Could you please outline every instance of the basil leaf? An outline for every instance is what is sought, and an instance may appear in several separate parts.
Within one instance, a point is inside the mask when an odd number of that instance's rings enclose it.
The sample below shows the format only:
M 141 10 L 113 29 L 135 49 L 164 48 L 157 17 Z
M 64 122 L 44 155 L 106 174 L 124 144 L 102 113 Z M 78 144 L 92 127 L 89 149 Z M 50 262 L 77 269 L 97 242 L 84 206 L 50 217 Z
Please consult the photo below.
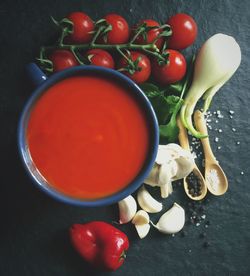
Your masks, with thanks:
M 140 87 L 148 98 L 154 97 L 162 94 L 162 93 L 157 86 L 151 83 L 142 83 L 140 86 Z

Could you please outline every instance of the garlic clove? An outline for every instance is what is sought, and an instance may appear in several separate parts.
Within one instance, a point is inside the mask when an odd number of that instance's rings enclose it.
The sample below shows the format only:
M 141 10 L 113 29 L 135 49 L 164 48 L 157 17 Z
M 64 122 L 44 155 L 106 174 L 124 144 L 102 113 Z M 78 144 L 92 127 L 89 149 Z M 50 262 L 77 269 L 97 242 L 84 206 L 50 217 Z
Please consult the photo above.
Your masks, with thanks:
M 144 185 L 139 189 L 139 190 L 137 194 L 137 200 L 141 208 L 145 211 L 151 213 L 156 213 L 161 211 L 162 209 L 162 203 L 161 203 L 154 199 L 151 195 L 146 189 Z
M 144 180 L 144 184 L 145 183 L 149 185 L 155 187 L 153 186 L 158 186 L 159 174 L 160 165 L 159 165 L 156 163 L 155 163 L 147 178 Z
M 119 223 L 122 224 L 127 223 L 132 220 L 136 213 L 137 209 L 137 205 L 135 199 L 132 197 L 134 196 L 129 195 L 129 196 L 118 202 L 119 212 L 120 218 Z
M 157 225 L 151 224 L 161 232 L 167 234 L 173 234 L 178 232 L 184 227 L 185 221 L 185 211 L 181 206 L 176 203 L 174 203 L 173 207 L 161 216 L 157 224 L 155 224 Z
M 159 185 L 161 189 L 161 196 L 162 198 L 166 198 L 173 192 L 172 183 L 172 179 L 173 173 L 176 174 L 176 169 L 171 169 L 172 163 L 174 164 L 172 165 L 177 164 L 173 161 L 170 163 L 161 165 L 159 172 Z
M 139 236 L 141 239 L 146 237 L 146 236 L 149 232 L 150 228 L 150 224 L 146 224 L 140 225 L 135 224 L 135 227 Z
M 133 224 L 138 225 L 148 224 L 149 222 L 149 216 L 147 212 L 143 210 L 139 210 L 135 215 L 132 221 Z

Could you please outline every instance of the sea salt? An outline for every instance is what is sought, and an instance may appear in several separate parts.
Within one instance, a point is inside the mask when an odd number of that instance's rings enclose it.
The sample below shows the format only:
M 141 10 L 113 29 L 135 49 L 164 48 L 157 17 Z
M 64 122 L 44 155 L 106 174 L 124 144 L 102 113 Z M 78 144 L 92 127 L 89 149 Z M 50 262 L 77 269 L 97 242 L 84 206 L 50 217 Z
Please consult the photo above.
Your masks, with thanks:
M 236 129 L 234 128 L 231 129 L 233 130 L 231 131 L 236 132 Z
M 233 110 L 229 110 L 229 112 L 231 115 L 235 113 Z
M 216 190 L 218 189 L 220 181 L 219 182 L 219 177 L 217 171 L 218 170 L 213 169 L 209 170 L 209 171 L 207 175 L 207 180 L 213 189 Z
M 238 145 L 240 145 L 240 142 L 238 141 L 235 143 Z
M 215 137 L 214 141 L 217 143 L 219 140 L 219 138 L 217 137 Z

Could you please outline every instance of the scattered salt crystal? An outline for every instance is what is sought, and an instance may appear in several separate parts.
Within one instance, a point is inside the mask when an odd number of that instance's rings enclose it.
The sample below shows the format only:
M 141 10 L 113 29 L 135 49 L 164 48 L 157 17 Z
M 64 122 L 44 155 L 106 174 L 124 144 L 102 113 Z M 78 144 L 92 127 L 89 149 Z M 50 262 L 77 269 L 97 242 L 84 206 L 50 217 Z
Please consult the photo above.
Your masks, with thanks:
M 229 110 L 230 115 L 231 114 L 232 114 L 236 113 L 232 110 Z
M 220 114 L 216 117 L 220 118 L 224 118 L 224 116 Z
M 172 234 L 172 237 L 175 237 L 175 234 Z
M 220 121 L 216 120 L 215 119 L 215 123 L 218 123 Z
M 229 116 L 231 120 L 233 117 L 232 115 Z
M 217 149 L 220 150 L 221 148 L 221 146 L 218 146 Z
M 216 110 L 218 111 L 216 112 L 217 114 L 221 114 L 220 110 Z
M 192 251 L 190 248 L 188 252 L 191 253 Z
M 210 122 L 211 122 L 211 119 L 208 119 L 205 121 Z
M 207 125 L 208 129 L 212 130 L 212 126 L 211 125 Z
M 222 129 L 219 129 L 218 132 L 222 133 Z
M 236 132 L 236 129 L 234 128 L 231 129 L 233 130 L 231 131 Z
M 238 141 L 235 143 L 238 145 L 241 143 Z
M 213 114 L 216 115 L 216 111 L 214 111 Z
M 203 215 L 200 217 L 204 220 L 206 217 L 205 213 L 204 215 Z
M 197 228 L 199 225 L 200 227 L 200 223 L 196 223 Z
M 219 140 L 219 138 L 217 137 L 215 137 L 214 141 L 217 143 Z
M 241 175 L 244 175 L 244 173 L 245 172 L 241 171 Z
M 205 228 L 208 228 L 208 225 L 205 225 Z

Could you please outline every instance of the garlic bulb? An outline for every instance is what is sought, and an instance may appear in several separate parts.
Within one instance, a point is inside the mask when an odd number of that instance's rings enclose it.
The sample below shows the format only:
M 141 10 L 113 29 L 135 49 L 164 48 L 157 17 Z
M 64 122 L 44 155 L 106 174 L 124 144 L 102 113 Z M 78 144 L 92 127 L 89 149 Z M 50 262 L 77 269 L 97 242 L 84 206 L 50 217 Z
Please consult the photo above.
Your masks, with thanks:
M 185 221 L 185 211 L 181 206 L 176 203 L 174 203 L 173 207 L 161 216 L 157 224 L 155 224 L 157 225 L 151 224 L 161 232 L 167 234 L 173 234 L 178 232 L 184 227 Z
M 118 202 L 119 212 L 120 218 L 119 223 L 122 224 L 127 223 L 132 220 L 136 213 L 137 209 L 137 205 L 135 199 L 132 197 L 134 196 L 129 195 L 129 196 Z
M 151 213 L 156 213 L 161 211 L 162 209 L 162 203 L 161 203 L 154 199 L 151 195 L 146 189 L 144 185 L 139 189 L 139 190 L 137 194 L 137 200 L 141 208 L 145 211 Z
M 158 151 L 154 166 L 149 175 L 144 181 L 144 183 L 153 186 L 159 186 L 161 190 L 161 196 L 164 198 L 168 197 L 173 191 L 172 185 L 172 181 L 174 181 L 185 177 L 193 170 L 194 166 L 194 160 L 192 154 L 177 144 L 172 143 L 167 145 L 159 145 Z

